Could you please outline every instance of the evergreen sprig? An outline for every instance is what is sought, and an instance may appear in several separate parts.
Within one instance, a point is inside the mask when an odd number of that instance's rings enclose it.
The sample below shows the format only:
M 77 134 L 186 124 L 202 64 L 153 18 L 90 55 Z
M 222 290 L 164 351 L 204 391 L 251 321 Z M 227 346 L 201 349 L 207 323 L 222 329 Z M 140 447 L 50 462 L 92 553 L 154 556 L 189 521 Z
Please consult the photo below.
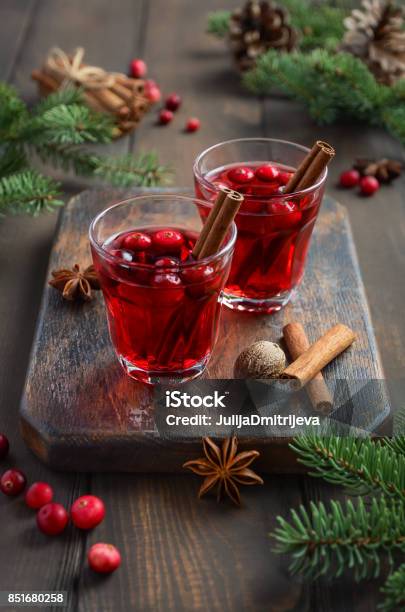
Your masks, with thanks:
M 279 553 L 287 553 L 293 556 L 289 571 L 314 578 L 324 575 L 340 577 L 345 569 L 350 569 L 354 574 L 356 580 L 378 576 L 381 568 L 381 553 L 385 554 L 392 565 L 395 552 L 405 553 L 405 503 L 389 502 L 386 498 L 373 499 L 368 509 L 361 497 L 355 506 L 349 499 L 344 506 L 339 501 L 331 501 L 329 512 L 322 502 L 310 504 L 310 512 L 301 505 L 298 512 L 291 510 L 291 523 L 281 517 L 277 517 L 279 525 L 273 535 L 277 543 L 275 550 Z
M 392 612 L 390 611 L 405 609 L 405 562 L 394 572 L 390 575 L 381 590 L 385 596 L 385 600 L 378 608 L 384 612 Z
M 351 54 L 342 52 L 334 54 L 322 49 L 318 49 L 306 54 L 296 52 L 289 54 L 281 54 L 272 50 L 260 57 L 255 68 L 244 75 L 244 83 L 249 90 L 260 95 L 268 95 L 276 87 L 282 90 L 290 96 L 306 104 L 311 115 L 319 124 L 331 123 L 343 117 L 349 117 L 384 126 L 400 139 L 405 141 L 405 116 L 404 105 L 405 99 L 404 86 L 402 81 L 392 88 L 378 83 L 365 64 Z
M 290 446 L 297 453 L 299 462 L 311 469 L 310 475 L 322 478 L 331 483 L 341 485 L 357 493 L 362 494 L 376 492 L 405 502 L 405 455 L 399 454 L 379 441 L 349 437 L 322 437 L 314 433 L 296 437 Z
M 30 112 L 14 88 L 4 83 L 0 83 L 0 213 L 4 214 L 8 211 L 14 213 L 24 212 L 36 214 L 43 210 L 49 210 L 61 204 L 59 184 L 31 168 L 31 158 L 36 155 L 43 161 L 66 171 L 72 171 L 79 175 L 99 178 L 118 187 L 158 185 L 167 180 L 169 174 L 167 168 L 159 164 L 156 153 L 138 155 L 104 156 L 82 147 L 87 143 L 111 143 L 114 126 L 113 121 L 108 115 L 94 112 L 83 103 L 82 92 L 75 88 L 62 89 L 43 100 Z

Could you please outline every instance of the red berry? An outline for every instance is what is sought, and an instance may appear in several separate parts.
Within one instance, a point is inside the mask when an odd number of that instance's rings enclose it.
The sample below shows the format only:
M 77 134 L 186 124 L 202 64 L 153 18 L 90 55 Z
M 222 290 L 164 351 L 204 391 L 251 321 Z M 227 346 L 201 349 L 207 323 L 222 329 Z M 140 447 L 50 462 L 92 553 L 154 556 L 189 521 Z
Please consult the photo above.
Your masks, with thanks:
M 134 232 L 129 234 L 123 239 L 122 246 L 124 249 L 128 249 L 134 251 L 139 251 L 148 249 L 152 245 L 152 240 L 149 235 L 145 234 L 141 232 Z
M 175 274 L 166 273 L 162 273 L 154 275 L 152 282 L 152 286 L 160 288 L 167 288 L 174 289 L 181 286 L 181 280 L 179 276 Z
M 340 176 L 340 184 L 342 187 L 349 188 L 356 186 L 359 182 L 360 178 L 360 175 L 358 171 L 354 169 L 343 172 Z
M 132 262 L 134 258 L 132 253 L 128 251 L 121 249 L 113 249 L 111 252 L 112 255 L 121 259 L 128 262 Z
M 95 543 L 90 549 L 88 553 L 88 562 L 91 569 L 99 573 L 110 573 L 116 570 L 121 565 L 121 557 L 120 553 L 116 547 L 110 544 L 104 543 Z
M 165 125 L 171 122 L 174 116 L 171 110 L 164 109 L 160 111 L 159 116 L 159 122 L 161 125 Z
M 172 258 L 167 257 L 163 257 L 155 261 L 155 266 L 158 267 L 171 267 L 176 265 L 180 262 L 177 262 L 179 261 Z
M 70 512 L 72 521 L 75 526 L 81 529 L 91 529 L 98 525 L 104 518 L 105 514 L 105 506 L 101 499 L 92 495 L 86 495 L 78 498 L 73 504 Z
M 379 189 L 380 185 L 378 181 L 375 177 L 371 176 L 365 176 L 360 180 L 360 184 L 361 194 L 369 196 L 373 194 Z
M 275 215 L 272 218 L 272 223 L 274 227 L 274 230 L 280 231 L 289 229 L 295 226 L 301 221 L 302 215 L 296 203 L 291 201 L 274 201 L 269 204 L 269 211 Z
M 2 492 L 6 495 L 11 496 L 15 496 L 22 492 L 26 485 L 26 478 L 23 472 L 17 469 L 8 469 L 2 476 L 0 480 L 0 488 Z
M 48 503 L 40 508 L 37 514 L 37 526 L 45 535 L 58 535 L 64 530 L 68 522 L 68 514 L 65 508 L 61 504 L 55 503 Z
M 0 434 L 0 460 L 5 458 L 7 455 L 9 451 L 9 442 L 7 438 L 4 434 Z
M 165 102 L 166 109 L 167 109 L 174 112 L 177 111 L 180 106 L 182 101 L 180 96 L 175 93 L 171 93 L 167 98 Z
M 152 238 L 154 246 L 160 251 L 163 251 L 167 253 L 178 252 L 181 248 L 184 243 L 184 237 L 179 231 L 170 229 L 163 229 L 165 230 L 160 230 L 154 233 Z
M 236 167 L 230 170 L 227 174 L 228 179 L 232 182 L 237 183 L 242 183 L 240 184 L 251 182 L 254 177 L 254 173 L 252 169 L 248 167 L 240 166 L 242 167 Z
M 279 175 L 279 172 L 277 168 L 269 164 L 264 165 L 259 167 L 255 172 L 256 178 L 262 181 L 271 182 L 277 180 Z
M 214 268 L 207 265 L 202 266 L 186 268 L 182 271 L 182 276 L 186 283 L 190 284 L 199 283 L 203 282 L 210 278 L 214 273 Z
M 280 171 L 278 175 L 277 180 L 278 181 L 280 185 L 287 185 L 293 173 L 285 171 Z
M 141 78 L 145 76 L 147 72 L 147 66 L 145 62 L 143 60 L 139 59 L 133 59 L 130 66 L 131 70 L 131 73 L 132 77 L 137 78 Z
M 53 490 L 50 485 L 44 482 L 36 482 L 31 485 L 27 491 L 25 497 L 25 501 L 28 507 L 35 509 L 38 509 L 47 504 L 51 502 L 53 498 Z
M 189 119 L 188 120 L 186 124 L 186 131 L 191 133 L 196 131 L 199 130 L 201 124 L 199 119 L 194 117 Z
M 151 102 L 154 103 L 158 102 L 161 98 L 161 92 L 159 88 L 154 81 L 150 80 L 146 80 L 144 84 L 144 94 L 147 99 Z

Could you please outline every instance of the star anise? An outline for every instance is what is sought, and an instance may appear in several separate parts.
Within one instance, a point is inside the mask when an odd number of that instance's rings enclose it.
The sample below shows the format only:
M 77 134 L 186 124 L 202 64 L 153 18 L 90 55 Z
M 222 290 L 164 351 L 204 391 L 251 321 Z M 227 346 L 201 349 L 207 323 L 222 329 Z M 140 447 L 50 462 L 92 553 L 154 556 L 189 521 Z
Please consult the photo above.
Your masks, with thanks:
M 205 477 L 198 494 L 199 498 L 216 486 L 217 496 L 217 501 L 219 501 L 224 491 L 228 496 L 236 505 L 240 505 L 240 496 L 238 484 L 247 485 L 263 484 L 263 480 L 254 472 L 247 467 L 259 456 L 260 452 L 254 450 L 237 453 L 237 437 L 232 437 L 224 440 L 221 448 L 214 443 L 210 438 L 206 437 L 203 440 L 204 457 L 184 463 L 183 467 L 188 468 L 200 476 Z
M 403 167 L 402 166 L 401 162 L 394 160 L 384 158 L 379 160 L 365 159 L 358 159 L 354 165 L 354 168 L 359 171 L 361 175 L 365 175 L 374 176 L 380 182 L 387 183 L 400 176 Z
M 53 277 L 48 283 L 62 293 L 64 299 L 71 301 L 81 298 L 87 302 L 93 298 L 92 289 L 96 290 L 100 289 L 100 284 L 94 266 L 90 265 L 82 272 L 79 265 L 75 264 L 72 269 L 65 269 L 55 270 L 51 272 Z

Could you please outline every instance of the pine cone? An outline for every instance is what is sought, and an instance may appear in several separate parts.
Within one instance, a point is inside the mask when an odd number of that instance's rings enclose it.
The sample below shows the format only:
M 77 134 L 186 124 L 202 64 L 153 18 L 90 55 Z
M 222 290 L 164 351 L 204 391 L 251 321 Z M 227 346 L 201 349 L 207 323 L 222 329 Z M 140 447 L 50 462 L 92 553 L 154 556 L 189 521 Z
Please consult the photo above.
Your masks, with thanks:
M 357 9 L 353 10 L 350 16 L 345 19 L 346 33 L 341 46 L 341 50 L 349 52 L 363 60 L 379 82 L 390 85 L 400 79 L 405 77 L 405 45 L 404 12 L 402 8 L 395 6 L 391 0 L 362 0 L 363 11 Z
M 275 49 L 286 52 L 291 52 L 297 45 L 298 35 L 295 29 L 289 24 L 288 13 L 282 8 L 268 1 L 249 0 L 242 9 L 238 9 L 233 12 L 230 18 L 229 37 L 230 47 L 239 69 L 243 71 L 253 68 L 258 57 L 270 49 Z

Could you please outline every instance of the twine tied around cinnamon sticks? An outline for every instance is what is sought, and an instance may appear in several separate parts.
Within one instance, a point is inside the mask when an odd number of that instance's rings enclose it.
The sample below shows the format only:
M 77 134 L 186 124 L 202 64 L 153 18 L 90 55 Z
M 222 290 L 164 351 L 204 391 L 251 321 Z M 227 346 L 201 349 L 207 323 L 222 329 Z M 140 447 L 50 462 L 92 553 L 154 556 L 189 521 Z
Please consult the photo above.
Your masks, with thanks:
M 85 51 L 83 47 L 77 47 L 70 58 L 60 47 L 53 47 L 49 52 L 44 65 L 45 70 L 59 81 L 61 80 L 61 88 L 68 86 L 73 83 L 78 84 L 89 90 L 108 88 L 114 84 L 115 80 L 115 73 L 109 73 L 100 67 L 87 65 L 82 64 Z
M 84 102 L 95 111 L 111 114 L 116 122 L 113 136 L 118 137 L 134 129 L 151 106 L 152 102 L 145 97 L 144 88 L 145 82 L 141 79 L 135 79 L 118 72 L 108 72 L 99 67 L 87 65 L 83 62 L 84 51 L 82 47 L 75 50 L 72 55 L 68 55 L 60 48 L 54 47 L 49 53 L 41 69 L 34 70 L 30 76 L 38 83 L 40 94 L 46 96 L 58 90 L 69 86 L 82 88 Z

